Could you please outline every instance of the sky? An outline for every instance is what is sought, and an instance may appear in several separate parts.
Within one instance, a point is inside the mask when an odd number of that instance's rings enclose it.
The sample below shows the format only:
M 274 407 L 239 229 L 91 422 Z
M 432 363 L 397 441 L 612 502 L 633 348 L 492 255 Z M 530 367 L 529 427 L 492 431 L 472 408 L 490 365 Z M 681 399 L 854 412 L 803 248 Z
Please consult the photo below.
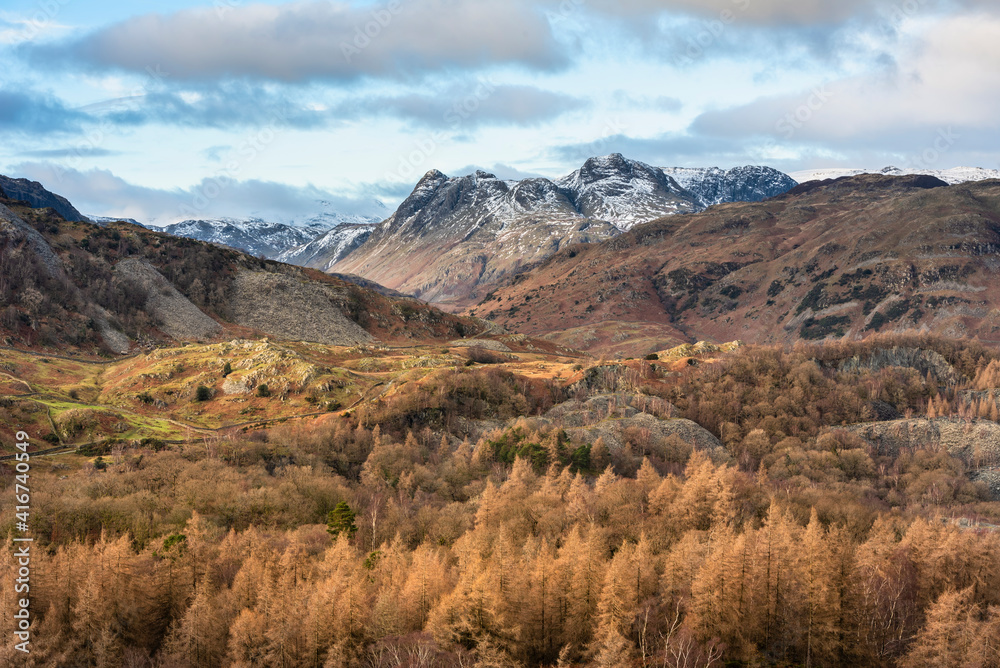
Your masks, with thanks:
M 483 169 L 504 178 L 566 175 L 592 156 L 617 152 L 652 165 L 698 167 L 766 164 L 788 172 L 829 167 L 944 169 L 959 166 L 1000 168 L 1000 3 L 990 0 L 424 0 L 263 2 L 167 0 L 3 0 L 0 23 L 0 174 L 29 178 L 70 199 L 84 214 L 128 217 L 159 225 L 191 218 L 256 216 L 298 223 L 320 211 L 380 216 L 393 209 L 430 168 L 455 176 Z

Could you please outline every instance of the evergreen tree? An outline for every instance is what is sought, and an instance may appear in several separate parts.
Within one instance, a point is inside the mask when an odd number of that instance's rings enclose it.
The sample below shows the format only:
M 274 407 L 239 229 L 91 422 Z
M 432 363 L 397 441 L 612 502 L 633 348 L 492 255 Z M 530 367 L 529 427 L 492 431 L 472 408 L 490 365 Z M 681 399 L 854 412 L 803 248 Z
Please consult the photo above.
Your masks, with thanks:
M 328 513 L 327 520 L 327 530 L 329 534 L 335 538 L 344 533 L 350 538 L 354 536 L 358 529 L 354 522 L 356 515 L 345 501 L 341 501 Z

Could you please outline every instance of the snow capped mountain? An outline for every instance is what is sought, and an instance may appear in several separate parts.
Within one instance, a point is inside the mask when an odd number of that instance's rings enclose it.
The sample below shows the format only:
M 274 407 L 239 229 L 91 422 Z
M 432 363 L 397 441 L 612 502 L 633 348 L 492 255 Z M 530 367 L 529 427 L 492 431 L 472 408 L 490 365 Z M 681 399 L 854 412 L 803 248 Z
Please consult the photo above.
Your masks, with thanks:
M 960 167 L 944 170 L 930 170 L 904 169 L 891 166 L 879 170 L 838 168 L 800 171 L 789 175 L 800 183 L 818 180 L 832 179 L 863 174 L 881 174 L 893 176 L 920 175 L 927 175 L 936 177 L 951 185 L 968 182 L 1000 178 L 1000 170 L 975 167 Z
M 697 212 L 714 203 L 739 199 L 758 200 L 784 192 L 795 185 L 787 176 L 769 168 L 749 167 L 730 170 L 678 170 L 690 190 L 662 169 L 614 154 L 588 159 L 581 168 L 560 179 L 530 178 L 518 181 L 500 179 L 484 170 L 452 179 L 436 169 L 426 173 L 397 211 L 376 227 L 367 241 L 338 261 L 330 261 L 321 252 L 310 261 L 310 266 L 322 266 L 336 272 L 357 274 L 395 290 L 414 295 L 455 311 L 473 304 L 512 273 L 544 259 L 570 244 L 605 240 L 639 224 L 665 216 Z
M 126 222 L 141 227 L 145 227 L 151 229 L 150 227 L 130 218 L 87 215 L 86 218 L 93 223 L 100 226 L 105 226 L 110 223 L 117 222 Z
M 554 182 L 573 204 L 581 216 L 611 222 L 621 229 L 626 230 L 639 223 L 644 222 L 666 215 L 694 212 L 703 207 L 684 188 L 662 170 L 637 161 L 626 159 L 620 153 L 607 156 L 588 159 L 582 168 Z
M 722 203 L 738 201 L 757 202 L 782 194 L 798 185 L 797 181 L 782 172 L 766 166 L 743 166 L 727 170 L 716 168 L 663 168 L 664 174 L 672 178 L 682 187 L 695 195 L 702 207 L 707 207 Z
M 542 177 L 509 182 L 483 171 L 453 179 L 434 169 L 425 175 L 395 213 L 375 228 L 370 238 L 359 248 L 332 267 L 332 271 L 359 275 L 391 288 L 457 311 L 479 300 L 494 285 L 522 267 L 545 258 L 566 245 L 610 238 L 621 231 L 610 223 L 585 217 L 574 201 L 578 194 Z
M 337 211 L 338 203 L 318 199 L 311 213 L 303 215 L 283 215 L 279 213 L 243 218 L 228 217 L 183 221 L 164 226 L 145 225 L 146 227 L 170 234 L 227 246 L 258 256 L 276 260 L 284 256 L 280 261 L 305 265 L 305 262 L 297 262 L 295 258 L 310 258 L 321 251 L 314 248 L 298 253 L 293 251 L 338 228 L 345 227 L 339 235 L 335 234 L 318 247 L 336 249 L 339 245 L 333 238 L 341 235 L 346 239 L 357 237 L 356 227 L 367 228 L 385 219 L 390 212 L 381 201 L 374 200 L 364 205 L 364 214 L 347 214 Z
M 156 229 L 175 236 L 179 236 L 231 247 L 258 256 L 273 258 L 284 251 L 309 242 L 329 229 L 324 223 L 315 223 L 301 227 L 255 219 L 220 218 L 222 219 L 189 220 Z
M 544 217 L 546 223 L 594 220 L 611 223 L 621 230 L 666 215 L 694 212 L 701 208 L 695 197 L 656 167 L 628 159 L 618 153 L 590 159 L 579 170 L 559 179 L 531 178 L 518 181 L 498 179 L 495 175 L 482 171 L 467 176 L 450 178 L 436 170 L 429 171 L 386 224 L 392 229 L 412 233 L 432 224 L 437 229 L 463 230 L 471 235 L 488 223 L 504 221 L 500 228 L 526 217 Z
M 375 222 L 353 223 L 342 224 L 321 234 L 308 243 L 283 251 L 274 258 L 278 261 L 327 271 L 335 264 L 362 245 L 370 236 L 375 226 Z

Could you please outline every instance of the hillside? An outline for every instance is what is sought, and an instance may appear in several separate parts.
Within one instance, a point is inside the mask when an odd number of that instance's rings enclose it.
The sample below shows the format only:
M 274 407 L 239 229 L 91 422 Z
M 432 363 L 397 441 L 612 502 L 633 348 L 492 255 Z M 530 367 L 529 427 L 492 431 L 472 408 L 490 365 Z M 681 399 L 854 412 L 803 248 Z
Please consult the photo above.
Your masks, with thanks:
M 986 181 L 948 187 L 935 177 L 864 175 L 802 185 L 786 194 L 764 202 L 723 204 L 698 214 L 667 218 L 644 225 L 607 242 L 565 249 L 536 268 L 517 276 L 468 312 L 530 335 L 543 335 L 580 349 L 637 354 L 695 340 L 766 342 L 777 343 L 908 329 L 930 330 L 947 335 L 1000 340 L 1000 289 L 997 285 L 994 254 L 1000 246 L 1000 181 Z
M 69 221 L 85 221 L 89 219 L 79 212 L 68 200 L 45 189 L 40 183 L 24 179 L 14 179 L 0 174 L 0 197 L 4 197 L 10 200 L 26 202 L 31 206 L 37 208 L 53 208 L 60 216 Z
M 562 192 L 547 180 L 535 179 L 511 184 L 483 172 L 470 176 L 451 179 L 438 171 L 426 174 L 395 213 L 377 227 L 366 242 L 342 261 L 332 266 L 331 271 L 356 274 L 451 310 L 457 310 L 477 302 L 487 292 L 483 287 L 496 284 L 513 271 L 547 257 L 565 245 L 609 238 L 619 232 L 613 224 L 586 219 Z
M 307 265 L 360 275 L 404 293 L 414 295 L 453 312 L 473 305 L 508 277 L 570 245 L 608 239 L 638 224 L 663 216 L 695 212 L 711 204 L 736 198 L 757 200 L 782 193 L 796 184 L 787 177 L 769 168 L 747 167 L 724 172 L 720 170 L 675 170 L 692 190 L 686 189 L 662 169 L 614 154 L 588 160 L 581 168 L 558 180 L 535 178 L 509 182 L 485 172 L 452 179 L 437 171 L 428 172 L 395 213 L 375 228 L 368 240 L 337 263 L 331 259 L 344 246 L 337 244 L 335 250 L 313 254 Z
M 51 209 L 35 209 L 11 200 L 0 200 L 0 339 L 5 345 L 32 348 L 59 348 L 91 354 L 112 352 L 122 354 L 159 344 L 189 340 L 208 340 L 258 334 L 293 340 L 309 340 L 335 345 L 351 345 L 372 341 L 448 340 L 482 331 L 483 324 L 444 313 L 415 300 L 365 286 L 365 282 L 267 261 L 216 245 L 177 237 L 124 223 L 67 222 Z
M 611 363 L 575 358 L 515 335 L 491 340 L 504 355 L 490 358 L 458 341 L 427 346 L 341 347 L 247 339 L 158 349 L 123 360 L 86 362 L 35 353 L 0 351 L 0 424 L 27 432 L 24 453 L 8 439 L 0 448 L 0 491 L 12 495 L 25 487 L 14 468 L 30 456 L 33 661 L 42 665 L 266 665 L 401 666 L 640 666 L 642 656 L 671 667 L 679 654 L 704 658 L 698 665 L 923 666 L 944 632 L 974 639 L 950 650 L 944 665 L 989 666 L 1000 626 L 996 580 L 1000 575 L 1000 429 L 997 424 L 1000 369 L 997 353 L 975 342 L 929 337 L 890 337 L 796 348 L 698 344 L 660 352 L 659 359 Z M 19 535 L 24 515 L 11 502 L 0 507 L 0 533 Z M 18 566 L 12 548 L 0 551 L 0 575 L 15 579 Z M 23 665 L 9 642 L 0 648 L 2 665 Z M 3 607 L 14 606 L 10 587 L 0 591 Z

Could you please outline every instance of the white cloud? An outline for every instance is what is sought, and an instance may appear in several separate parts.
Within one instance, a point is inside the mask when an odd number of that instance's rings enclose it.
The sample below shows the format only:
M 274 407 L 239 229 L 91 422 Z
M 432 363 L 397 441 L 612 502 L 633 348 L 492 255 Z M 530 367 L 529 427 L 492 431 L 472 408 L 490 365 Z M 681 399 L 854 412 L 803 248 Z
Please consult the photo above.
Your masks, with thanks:
M 1000 129 L 1000 70 L 995 66 L 1000 60 L 1000 19 L 990 14 L 956 16 L 936 23 L 924 33 L 909 40 L 894 55 L 895 68 L 833 81 L 795 94 L 760 99 L 735 108 L 704 113 L 694 124 L 695 130 L 717 136 L 769 135 L 799 142 L 869 142 L 874 138 L 891 139 L 914 138 L 914 132 L 950 128 Z
M 238 181 L 222 178 L 207 178 L 190 187 L 167 190 L 141 186 L 130 183 L 108 170 L 96 169 L 81 171 L 49 162 L 29 162 L 15 166 L 11 175 L 40 181 L 47 189 L 68 198 L 80 212 L 93 215 L 119 216 L 161 226 L 191 218 L 236 217 L 258 217 L 279 222 L 301 220 L 327 210 L 345 214 L 380 215 L 384 212 L 372 198 L 339 195 L 311 185 L 293 186 L 276 182 L 256 180 Z
M 359 8 L 344 2 L 299 2 L 280 5 L 227 6 L 186 10 L 168 15 L 148 14 L 127 19 L 61 46 L 42 45 L 25 51 L 38 62 L 71 67 L 77 65 L 141 72 L 151 66 L 161 68 L 177 80 L 247 77 L 294 82 L 316 79 L 351 80 L 366 76 L 409 76 L 431 70 L 477 68 L 494 64 L 513 64 L 549 70 L 565 63 L 543 14 L 525 0 L 393 0 L 373 7 Z

